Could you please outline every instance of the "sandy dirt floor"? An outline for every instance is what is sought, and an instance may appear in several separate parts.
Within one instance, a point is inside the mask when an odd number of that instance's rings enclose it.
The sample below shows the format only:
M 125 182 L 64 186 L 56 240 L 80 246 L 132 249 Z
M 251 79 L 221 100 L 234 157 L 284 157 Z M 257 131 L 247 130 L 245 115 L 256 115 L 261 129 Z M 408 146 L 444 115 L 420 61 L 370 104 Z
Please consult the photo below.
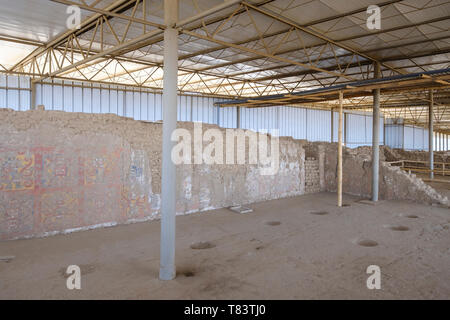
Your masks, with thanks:
M 388 201 L 375 205 L 361 203 L 357 198 L 346 196 L 344 201 L 351 206 L 340 208 L 335 206 L 336 195 L 329 192 L 292 198 L 253 204 L 254 213 L 240 214 L 225 209 L 177 217 L 177 261 L 178 277 L 172 281 L 158 281 L 159 261 L 159 221 L 107 228 L 39 239 L 0 242 L 0 256 L 16 256 L 11 262 L 0 262 L 0 299 L 274 299 L 450 299 L 450 213 L 448 209 L 415 204 L 399 201 Z M 72 264 L 80 265 L 82 274 L 81 289 L 71 291 L 66 288 L 65 269 Z M 368 265 L 378 265 L 381 269 L 381 290 L 368 290 L 366 285 Z M 209 242 L 210 249 L 192 249 L 191 245 L 197 242 Z M 368 247 L 359 245 L 362 239 L 362 244 L 374 241 L 379 245 Z

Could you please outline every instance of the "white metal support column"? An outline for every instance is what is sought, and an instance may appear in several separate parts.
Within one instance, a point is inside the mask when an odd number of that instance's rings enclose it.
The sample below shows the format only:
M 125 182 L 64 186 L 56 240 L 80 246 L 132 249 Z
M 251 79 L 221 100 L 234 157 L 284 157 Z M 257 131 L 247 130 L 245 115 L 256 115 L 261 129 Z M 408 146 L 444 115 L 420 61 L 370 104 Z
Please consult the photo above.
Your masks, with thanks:
M 434 177 L 434 172 L 433 174 L 434 166 L 434 139 L 433 130 L 434 132 L 433 125 L 433 117 L 434 110 L 433 112 L 434 104 L 434 95 L 432 90 L 430 90 L 429 95 L 429 102 L 430 100 L 429 107 L 429 113 L 428 117 L 429 123 L 429 160 L 430 174 L 430 178 L 433 179 Z
M 174 144 L 171 140 L 171 136 L 177 125 L 177 100 L 178 78 L 178 30 L 174 28 L 178 18 L 178 0 L 164 0 L 164 11 L 165 23 L 167 27 L 164 32 L 164 68 L 163 91 L 163 136 L 162 175 L 161 230 L 160 257 L 160 280 L 172 280 L 176 277 L 175 258 L 176 196 L 176 167 L 171 158 L 171 154 Z
M 379 131 L 380 109 L 380 89 L 375 89 L 373 92 L 373 119 L 372 152 L 372 201 L 378 201 L 379 191 L 379 135 L 380 137 Z M 374 78 L 380 78 L 380 64 L 375 62 L 374 67 Z
M 440 148 L 440 133 L 438 132 L 436 132 L 436 150 L 437 152 L 441 151 Z
M 343 175 L 343 156 L 342 158 L 343 152 L 343 133 L 342 135 L 343 127 L 343 93 L 341 90 L 339 93 L 339 113 L 338 136 L 338 183 L 337 187 L 338 201 L 338 206 L 342 208 L 342 193 L 343 189 L 342 185 Z

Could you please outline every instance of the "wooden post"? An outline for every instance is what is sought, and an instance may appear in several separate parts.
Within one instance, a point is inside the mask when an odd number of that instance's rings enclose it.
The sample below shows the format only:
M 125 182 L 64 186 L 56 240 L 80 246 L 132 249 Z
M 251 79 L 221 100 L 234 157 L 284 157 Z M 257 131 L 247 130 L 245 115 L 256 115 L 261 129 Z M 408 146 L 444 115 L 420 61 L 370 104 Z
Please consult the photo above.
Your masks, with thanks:
M 331 143 L 335 142 L 334 141 L 334 110 L 332 106 L 331 111 Z
M 342 132 L 343 130 L 343 93 L 341 90 L 339 93 L 339 115 L 338 138 L 338 183 L 337 187 L 338 199 L 338 206 L 342 208 L 342 192 L 343 164 L 342 154 L 343 152 L 342 148 L 343 140 Z

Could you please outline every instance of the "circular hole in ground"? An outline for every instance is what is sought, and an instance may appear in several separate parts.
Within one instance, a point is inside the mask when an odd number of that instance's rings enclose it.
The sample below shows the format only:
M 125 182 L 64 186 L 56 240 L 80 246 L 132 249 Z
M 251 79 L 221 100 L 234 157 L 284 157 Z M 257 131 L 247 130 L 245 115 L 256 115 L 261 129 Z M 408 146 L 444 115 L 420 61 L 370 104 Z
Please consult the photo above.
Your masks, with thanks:
M 378 246 L 378 243 L 376 241 L 368 239 L 362 239 L 357 242 L 358 245 L 365 247 L 373 247 Z
M 210 242 L 206 242 L 208 241 L 204 242 L 198 242 L 194 243 L 190 246 L 192 250 L 193 249 L 198 250 L 204 249 L 207 249 L 214 248 L 216 245 Z
M 277 226 L 281 224 L 281 222 L 279 221 L 269 221 L 264 223 L 267 225 L 272 226 Z
M 330 214 L 326 211 L 311 211 L 310 214 L 315 215 L 325 215 Z
M 197 272 L 196 272 L 195 268 L 187 267 L 186 267 L 177 268 L 177 276 L 189 277 L 193 277 L 195 276 Z
M 407 215 L 406 217 L 411 219 L 415 219 L 420 218 L 416 215 Z
M 389 226 L 389 229 L 395 231 L 406 231 L 411 230 L 408 227 L 404 226 Z
M 195 276 L 195 273 L 192 271 L 186 271 L 181 274 L 186 277 L 191 277 Z

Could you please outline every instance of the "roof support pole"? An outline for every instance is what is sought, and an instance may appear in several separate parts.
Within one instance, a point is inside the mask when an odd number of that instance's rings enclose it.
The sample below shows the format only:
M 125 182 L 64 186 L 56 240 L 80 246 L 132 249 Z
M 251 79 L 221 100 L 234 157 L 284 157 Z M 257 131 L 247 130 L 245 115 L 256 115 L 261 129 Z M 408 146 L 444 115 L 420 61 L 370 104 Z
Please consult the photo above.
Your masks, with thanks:
M 338 183 L 337 187 L 338 199 L 338 207 L 342 207 L 342 194 L 343 186 L 342 188 L 343 172 L 343 156 L 342 158 L 343 152 L 343 133 L 342 135 L 343 127 L 343 93 L 341 90 L 339 93 L 339 114 L 338 137 Z
M 36 108 L 36 83 L 35 83 L 30 80 L 31 92 L 31 99 L 30 108 L 33 110 L 37 109 Z
M 330 120 L 331 129 L 330 127 L 331 131 L 330 142 L 333 143 L 334 141 L 334 111 L 333 106 L 330 111 L 331 115 L 331 122 Z
M 434 142 L 433 135 L 434 127 L 433 129 L 434 124 L 433 120 L 434 114 L 433 116 L 434 110 L 433 112 L 434 106 L 434 97 L 433 90 L 429 90 L 429 113 L 428 118 L 429 124 L 428 122 L 429 134 L 429 163 L 430 175 L 430 179 L 434 179 L 434 172 L 433 174 L 434 166 Z
M 440 150 L 440 146 L 439 135 L 440 135 L 438 131 L 437 130 L 435 134 L 436 138 L 436 152 L 439 152 Z
M 171 139 L 172 134 L 176 128 L 177 124 L 178 54 L 178 31 L 174 27 L 178 19 L 178 0 L 164 0 L 164 9 L 165 23 L 168 27 L 164 30 L 164 68 L 163 91 L 163 113 L 162 178 L 161 227 L 160 258 L 160 280 L 172 280 L 176 277 L 175 258 L 176 189 L 176 166 L 172 160 L 171 155 L 174 144 Z
M 380 127 L 379 123 L 380 117 L 380 89 L 374 89 L 373 92 L 373 118 L 372 151 L 372 201 L 378 201 L 379 195 L 379 141 L 380 133 L 379 131 Z M 374 78 L 380 78 L 380 64 L 375 62 L 374 67 Z
M 437 130 L 435 134 L 436 138 L 436 151 L 439 152 L 440 150 L 440 141 L 439 136 L 440 138 L 440 134 Z
M 241 114 L 241 109 L 239 106 L 236 108 L 237 112 L 237 119 L 236 128 L 239 129 L 241 128 L 241 117 L 240 112 Z

